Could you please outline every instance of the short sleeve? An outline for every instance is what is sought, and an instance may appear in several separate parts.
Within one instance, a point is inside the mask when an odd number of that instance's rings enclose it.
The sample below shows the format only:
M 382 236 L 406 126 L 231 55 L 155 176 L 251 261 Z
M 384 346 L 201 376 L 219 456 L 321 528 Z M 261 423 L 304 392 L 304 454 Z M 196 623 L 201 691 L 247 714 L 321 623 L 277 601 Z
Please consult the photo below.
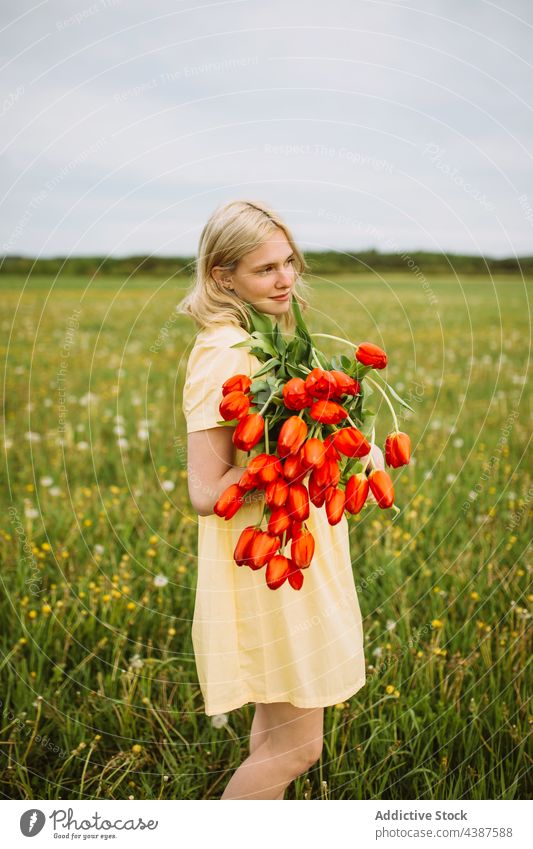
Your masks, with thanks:
M 245 330 L 233 327 L 210 331 L 207 335 L 199 334 L 188 360 L 183 393 L 183 412 L 186 422 L 187 433 L 203 430 L 216 427 L 222 418 L 219 408 L 222 397 L 222 383 L 234 374 L 245 374 L 251 377 L 254 359 L 248 347 L 232 348 L 233 345 L 250 337 Z

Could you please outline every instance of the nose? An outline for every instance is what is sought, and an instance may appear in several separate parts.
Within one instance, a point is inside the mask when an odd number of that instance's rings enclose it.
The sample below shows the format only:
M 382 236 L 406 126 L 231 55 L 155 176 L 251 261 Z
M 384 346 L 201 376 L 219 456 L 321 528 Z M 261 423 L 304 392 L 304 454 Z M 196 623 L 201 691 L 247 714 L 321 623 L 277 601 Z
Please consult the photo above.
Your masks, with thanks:
M 290 270 L 279 273 L 276 284 L 276 287 L 284 290 L 291 287 L 293 280 L 293 272 Z

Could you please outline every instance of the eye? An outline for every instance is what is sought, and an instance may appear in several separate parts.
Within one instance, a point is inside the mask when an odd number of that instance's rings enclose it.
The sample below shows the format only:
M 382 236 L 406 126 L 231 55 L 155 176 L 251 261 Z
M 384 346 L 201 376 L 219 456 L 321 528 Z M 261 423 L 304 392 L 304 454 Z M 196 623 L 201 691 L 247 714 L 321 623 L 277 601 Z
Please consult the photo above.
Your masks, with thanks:
M 267 273 L 272 270 L 273 266 L 269 266 L 264 269 L 262 269 L 260 273 Z

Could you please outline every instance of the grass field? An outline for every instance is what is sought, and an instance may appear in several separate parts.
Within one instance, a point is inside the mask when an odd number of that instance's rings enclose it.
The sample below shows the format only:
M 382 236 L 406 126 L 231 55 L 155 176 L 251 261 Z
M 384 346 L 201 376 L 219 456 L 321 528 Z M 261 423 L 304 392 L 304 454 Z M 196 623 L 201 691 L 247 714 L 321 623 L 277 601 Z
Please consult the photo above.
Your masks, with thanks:
M 187 497 L 185 428 L 181 407 L 181 388 L 194 330 L 187 320 L 172 313 L 185 283 L 155 279 L 83 278 L 1 277 L 4 408 L 0 552 L 2 568 L 0 791 L 3 798 L 216 799 L 246 753 L 253 706 L 245 706 L 214 722 L 203 713 L 190 635 L 195 586 L 196 521 Z M 314 281 L 309 329 L 381 344 L 389 354 L 388 379 L 416 410 L 400 420 L 413 439 L 413 463 L 393 472 L 400 516 L 371 507 L 349 522 L 354 574 L 364 621 L 368 683 L 351 700 L 325 710 L 325 747 L 320 763 L 288 788 L 287 798 L 358 799 L 525 799 L 532 755 L 527 745 L 532 722 L 527 685 L 531 648 L 529 516 L 533 489 L 526 455 L 531 427 L 526 382 L 531 330 L 527 285 L 518 278 L 388 276 L 385 280 L 370 275 Z M 378 442 L 392 425 L 386 406 L 379 407 Z M 325 351 L 341 349 L 321 339 Z

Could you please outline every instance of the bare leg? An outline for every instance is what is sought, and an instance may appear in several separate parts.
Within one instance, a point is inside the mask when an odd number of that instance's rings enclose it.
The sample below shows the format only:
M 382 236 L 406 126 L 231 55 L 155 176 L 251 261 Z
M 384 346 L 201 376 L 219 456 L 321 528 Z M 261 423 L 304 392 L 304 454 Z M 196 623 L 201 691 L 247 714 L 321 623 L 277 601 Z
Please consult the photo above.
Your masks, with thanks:
M 269 728 L 267 720 L 267 715 L 263 708 L 264 704 L 258 703 L 255 706 L 255 710 L 250 733 L 250 754 L 253 754 L 258 747 L 267 739 Z M 276 800 L 283 800 L 285 796 L 285 787 L 276 798 Z
M 284 791 L 295 778 L 305 772 L 319 759 L 323 742 L 323 708 L 303 709 L 297 708 L 288 703 L 262 704 L 260 711 L 261 719 L 266 718 L 262 728 L 259 717 L 253 734 L 267 731 L 265 738 L 257 737 L 258 746 L 234 773 L 220 799 L 282 799 Z

